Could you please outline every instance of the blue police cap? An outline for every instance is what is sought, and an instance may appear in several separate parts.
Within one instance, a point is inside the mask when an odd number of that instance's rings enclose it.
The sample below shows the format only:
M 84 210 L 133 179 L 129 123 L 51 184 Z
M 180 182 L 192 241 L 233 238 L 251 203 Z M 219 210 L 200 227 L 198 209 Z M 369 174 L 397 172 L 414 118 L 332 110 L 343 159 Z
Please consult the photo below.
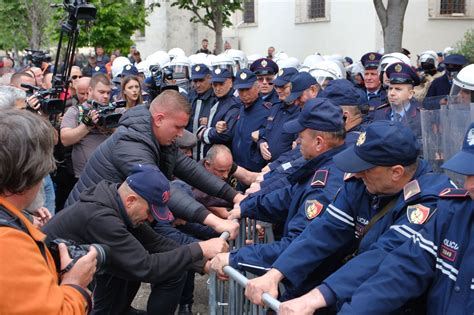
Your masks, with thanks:
M 461 151 L 457 153 L 442 165 L 442 168 L 464 175 L 470 176 L 474 175 L 474 123 L 471 123 L 465 135 Z
M 371 52 L 364 54 L 361 58 L 361 62 L 365 69 L 377 69 L 379 65 L 382 55 L 376 52 Z
M 321 97 L 329 98 L 333 104 L 340 106 L 359 106 L 361 101 L 360 96 L 355 87 L 351 82 L 345 79 L 339 79 L 335 80 L 330 80 L 328 84 L 325 89 L 321 93 Z
M 261 58 L 256 60 L 251 64 L 250 69 L 252 71 L 257 75 L 261 75 L 274 74 L 278 73 L 279 69 L 278 65 L 271 59 L 267 58 Z
M 410 165 L 416 162 L 420 148 L 416 137 L 412 131 L 404 125 L 399 122 L 381 120 L 372 122 L 367 128 L 366 131 L 361 133 L 355 145 L 350 147 L 334 156 L 333 160 L 338 168 L 345 172 L 354 173 L 360 172 L 378 166 Z
M 290 103 L 291 103 L 301 96 L 302 93 L 311 86 L 317 84 L 317 83 L 316 79 L 307 72 L 299 72 L 292 77 L 290 81 L 291 85 L 291 91 L 290 95 L 286 98 L 285 102 Z
M 390 84 L 411 84 L 414 86 L 420 85 L 420 80 L 417 74 L 411 67 L 411 66 L 404 63 L 395 63 L 388 66 L 385 73 L 389 79 Z
M 209 68 L 204 64 L 197 64 L 191 67 L 191 80 L 200 80 L 205 78 L 210 72 Z
M 460 54 L 451 54 L 444 58 L 443 64 L 461 65 L 462 66 L 468 63 L 469 62 L 466 57 Z
M 213 70 L 211 74 L 211 82 L 216 82 L 220 83 L 225 82 L 226 79 L 233 78 L 233 74 L 227 69 L 223 68 L 217 68 Z
M 107 74 L 107 70 L 106 70 L 105 66 L 97 66 L 93 69 L 92 74 L 93 75 L 99 73 Z
M 123 77 L 128 76 L 137 76 L 139 74 L 138 69 L 134 66 L 130 64 L 124 66 L 122 71 L 120 75 Z
M 297 73 L 298 73 L 297 69 L 292 67 L 287 67 L 289 68 L 284 68 L 280 69 L 277 75 L 277 76 L 272 82 L 275 86 L 280 87 L 281 87 L 290 82 L 291 77 Z
M 127 177 L 125 181 L 132 190 L 148 202 L 150 209 L 150 211 L 156 220 L 166 220 L 173 217 L 166 204 L 170 197 L 170 188 L 168 179 L 163 174 L 157 166 L 153 165 L 147 165 L 137 164 L 132 169 L 131 174 Z
M 332 103 L 329 99 L 323 98 L 315 98 L 306 102 L 304 108 L 297 118 L 284 124 L 284 131 L 288 133 L 297 133 L 302 131 L 307 128 L 320 131 L 331 132 L 341 131 L 344 127 L 343 120 L 343 114 L 341 108 Z
M 235 89 L 247 89 L 252 87 L 257 80 L 255 73 L 247 69 L 243 69 L 238 72 L 237 73 L 235 78 L 234 85 L 233 85 Z

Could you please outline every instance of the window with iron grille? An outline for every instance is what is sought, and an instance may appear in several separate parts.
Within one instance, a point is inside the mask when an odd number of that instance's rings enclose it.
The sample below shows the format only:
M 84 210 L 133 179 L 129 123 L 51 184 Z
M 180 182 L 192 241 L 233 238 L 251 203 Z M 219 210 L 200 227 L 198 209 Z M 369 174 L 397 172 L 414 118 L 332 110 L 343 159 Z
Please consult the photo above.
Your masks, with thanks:
M 325 10 L 325 0 L 309 0 L 308 3 L 308 19 L 324 18 L 326 17 Z
M 440 3 L 440 14 L 442 15 L 461 14 L 465 14 L 466 5 L 465 4 L 465 0 L 441 0 Z
M 243 15 L 244 23 L 255 23 L 255 1 L 253 0 L 245 0 L 243 6 L 243 11 L 244 11 Z

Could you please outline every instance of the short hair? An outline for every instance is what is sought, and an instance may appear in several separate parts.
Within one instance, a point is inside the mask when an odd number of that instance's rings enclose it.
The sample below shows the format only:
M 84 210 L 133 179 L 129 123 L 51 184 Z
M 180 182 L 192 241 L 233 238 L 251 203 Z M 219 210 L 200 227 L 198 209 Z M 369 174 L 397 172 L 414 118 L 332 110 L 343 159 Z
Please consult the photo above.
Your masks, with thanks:
M 208 40 L 209 39 L 205 38 L 201 41 L 204 42 L 208 42 Z
M 226 152 L 232 156 L 232 154 L 229 148 L 226 146 L 222 144 L 214 144 L 208 151 L 205 157 L 205 160 L 209 162 L 211 162 L 220 154 L 224 152 Z
M 191 111 L 192 109 L 186 97 L 185 97 L 178 92 L 174 90 L 166 90 L 161 93 L 151 102 L 150 107 L 150 112 L 153 113 L 157 111 L 164 111 L 183 112 L 187 114 L 187 115 L 191 115 Z
M 345 140 L 346 134 L 344 127 L 343 128 L 337 131 L 333 131 L 329 132 L 310 129 L 311 131 L 311 136 L 314 138 L 318 136 L 320 136 L 324 138 L 327 142 L 329 147 L 334 147 L 338 146 Z
M 10 85 L 14 86 L 19 87 L 22 81 L 23 81 L 23 77 L 27 77 L 35 79 L 33 78 L 35 77 L 26 72 L 20 72 L 13 74 L 10 81 Z
M 351 115 L 355 116 L 362 115 L 362 112 L 360 106 L 342 105 L 341 104 L 341 109 L 342 107 L 343 111 L 347 111 L 350 112 Z
M 55 160 L 53 154 L 54 143 L 53 136 L 53 127 L 46 121 L 33 113 L 16 109 L 9 109 L 11 110 L 0 111 L 0 141 L 2 144 L 0 147 L 0 195 L 13 194 L 19 194 L 29 189 L 39 183 L 44 177 L 55 169 Z
M 93 90 L 98 84 L 99 83 L 101 83 L 107 86 L 111 86 L 111 82 L 107 75 L 102 73 L 97 73 L 93 75 L 91 79 L 89 87 L 90 86 Z

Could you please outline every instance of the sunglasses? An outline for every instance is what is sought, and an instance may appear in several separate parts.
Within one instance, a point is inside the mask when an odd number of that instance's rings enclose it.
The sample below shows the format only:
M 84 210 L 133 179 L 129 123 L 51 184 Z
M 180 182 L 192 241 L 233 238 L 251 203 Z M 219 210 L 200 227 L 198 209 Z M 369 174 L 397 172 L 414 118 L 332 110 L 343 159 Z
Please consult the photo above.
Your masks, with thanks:
M 259 76 L 261 77 L 257 77 L 257 79 L 259 82 L 263 82 L 266 81 L 269 85 L 273 85 L 273 82 L 272 82 L 274 78 L 272 77 L 267 77 Z
M 74 75 L 70 77 L 72 78 L 70 79 L 74 80 L 82 78 L 83 77 L 78 75 Z

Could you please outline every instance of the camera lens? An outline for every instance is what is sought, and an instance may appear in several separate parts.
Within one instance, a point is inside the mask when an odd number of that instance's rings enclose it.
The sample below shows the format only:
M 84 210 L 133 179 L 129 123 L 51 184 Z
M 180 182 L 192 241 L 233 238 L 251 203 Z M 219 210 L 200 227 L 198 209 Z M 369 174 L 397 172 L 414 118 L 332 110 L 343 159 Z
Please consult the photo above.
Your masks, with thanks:
M 101 274 L 104 272 L 108 262 L 108 257 L 110 254 L 110 247 L 106 245 L 100 244 L 94 244 L 90 245 L 92 246 L 96 249 L 97 253 L 97 257 L 96 274 Z

